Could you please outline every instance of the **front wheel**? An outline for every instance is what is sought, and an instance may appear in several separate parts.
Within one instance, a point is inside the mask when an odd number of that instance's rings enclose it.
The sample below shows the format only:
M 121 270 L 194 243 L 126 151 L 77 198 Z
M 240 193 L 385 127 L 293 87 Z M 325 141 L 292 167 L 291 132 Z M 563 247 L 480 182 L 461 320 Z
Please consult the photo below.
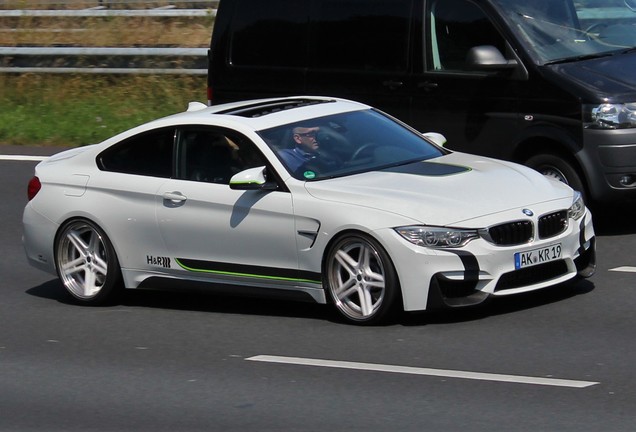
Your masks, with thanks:
M 545 176 L 559 181 L 568 185 L 573 189 L 578 191 L 585 195 L 585 188 L 581 177 L 573 165 L 565 158 L 550 154 L 543 154 L 534 156 L 527 160 L 526 165 L 536 170 Z
M 395 269 L 388 255 L 376 241 L 363 235 L 348 235 L 336 241 L 326 257 L 325 268 L 326 290 L 331 301 L 340 315 L 351 323 L 367 325 L 377 324 L 384 320 L 391 313 L 400 288 Z
M 55 257 L 57 273 L 65 288 L 75 300 L 81 303 L 91 305 L 99 305 L 111 300 L 119 289 L 121 284 L 121 270 L 113 246 L 105 234 L 98 226 L 87 220 L 77 219 L 66 223 L 59 232 L 55 244 Z

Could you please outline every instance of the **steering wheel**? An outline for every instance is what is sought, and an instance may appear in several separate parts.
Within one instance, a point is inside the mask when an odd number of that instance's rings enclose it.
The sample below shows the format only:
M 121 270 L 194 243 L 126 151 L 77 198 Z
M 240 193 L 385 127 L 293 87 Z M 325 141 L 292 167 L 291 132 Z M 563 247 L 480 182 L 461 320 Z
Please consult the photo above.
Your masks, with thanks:
M 372 143 L 366 143 L 361 146 L 357 149 L 355 150 L 350 159 L 351 160 L 353 161 L 359 158 L 363 153 L 371 148 L 376 146 L 376 144 L 371 142 Z
M 594 37 L 598 37 L 603 29 L 607 28 L 608 24 L 604 22 L 599 22 L 592 24 L 585 29 L 585 32 L 588 37 L 590 37 L 592 33 Z

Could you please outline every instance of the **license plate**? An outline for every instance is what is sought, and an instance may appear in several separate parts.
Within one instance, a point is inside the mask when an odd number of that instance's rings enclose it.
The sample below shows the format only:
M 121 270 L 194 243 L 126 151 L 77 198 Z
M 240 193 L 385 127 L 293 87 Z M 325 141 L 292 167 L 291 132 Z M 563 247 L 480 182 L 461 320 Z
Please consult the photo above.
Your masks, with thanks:
M 520 269 L 560 259 L 562 250 L 561 243 L 552 245 L 537 249 L 521 252 L 514 253 L 515 269 Z

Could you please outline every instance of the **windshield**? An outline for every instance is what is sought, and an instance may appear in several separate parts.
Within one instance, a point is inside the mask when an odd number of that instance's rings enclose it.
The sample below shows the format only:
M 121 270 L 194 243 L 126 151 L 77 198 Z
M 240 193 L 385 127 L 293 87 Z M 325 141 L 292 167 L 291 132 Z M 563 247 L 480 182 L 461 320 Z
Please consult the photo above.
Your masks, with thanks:
M 513 29 L 521 39 L 525 41 L 537 57 L 537 61 L 542 64 L 574 60 L 584 57 L 594 57 L 614 54 L 636 46 L 636 0 L 493 0 L 499 7 L 503 15 L 508 17 Z
M 426 140 L 423 136 L 374 110 L 364 110 L 311 119 L 258 132 L 264 140 L 276 154 L 292 176 L 301 180 L 317 180 L 365 172 L 432 158 L 444 155 L 445 151 Z

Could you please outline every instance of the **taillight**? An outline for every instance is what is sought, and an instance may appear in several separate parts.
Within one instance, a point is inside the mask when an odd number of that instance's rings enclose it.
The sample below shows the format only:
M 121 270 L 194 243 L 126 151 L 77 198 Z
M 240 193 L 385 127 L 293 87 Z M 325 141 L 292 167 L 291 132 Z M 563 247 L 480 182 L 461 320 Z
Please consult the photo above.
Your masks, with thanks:
M 213 97 L 213 91 L 212 87 L 207 87 L 207 94 L 208 106 L 210 106 L 212 105 Z
M 27 191 L 28 199 L 29 201 L 33 199 L 40 190 L 41 188 L 41 183 L 38 177 L 36 176 L 35 176 L 29 181 Z

